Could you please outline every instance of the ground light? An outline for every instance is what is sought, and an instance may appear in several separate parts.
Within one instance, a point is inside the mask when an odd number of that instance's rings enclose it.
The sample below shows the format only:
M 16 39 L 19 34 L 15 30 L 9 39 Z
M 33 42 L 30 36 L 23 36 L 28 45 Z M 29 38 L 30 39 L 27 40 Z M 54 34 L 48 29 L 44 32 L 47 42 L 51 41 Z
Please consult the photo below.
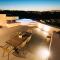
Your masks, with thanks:
M 39 28 L 44 31 L 49 32 L 51 28 L 50 26 L 44 24 L 38 23 L 38 28 Z
M 47 60 L 49 57 L 50 56 L 50 52 L 48 48 L 46 47 L 42 47 L 38 49 L 36 53 L 37 57 L 42 60 Z

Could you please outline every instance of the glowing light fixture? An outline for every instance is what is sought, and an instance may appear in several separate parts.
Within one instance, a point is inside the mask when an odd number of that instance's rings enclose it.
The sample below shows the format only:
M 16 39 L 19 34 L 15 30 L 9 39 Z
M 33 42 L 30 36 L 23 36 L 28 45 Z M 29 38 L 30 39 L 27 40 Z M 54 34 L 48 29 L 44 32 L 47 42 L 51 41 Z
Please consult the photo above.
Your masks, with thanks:
M 46 25 L 44 25 L 43 28 L 43 30 L 48 32 L 50 29 L 50 27 Z
M 19 38 L 21 38 L 23 37 L 19 35 Z
M 50 31 L 50 26 L 44 24 L 38 23 L 38 28 L 40 28 L 42 30 L 47 32 Z
M 42 29 L 43 28 L 43 24 L 39 23 L 38 22 L 38 26 L 37 24 L 38 28 Z
M 45 37 L 49 35 L 49 33 L 44 31 L 43 32 L 43 33 Z
M 44 47 L 42 48 L 40 48 L 37 52 L 37 56 L 42 60 L 48 59 L 50 55 L 50 50 L 49 52 L 48 48 Z

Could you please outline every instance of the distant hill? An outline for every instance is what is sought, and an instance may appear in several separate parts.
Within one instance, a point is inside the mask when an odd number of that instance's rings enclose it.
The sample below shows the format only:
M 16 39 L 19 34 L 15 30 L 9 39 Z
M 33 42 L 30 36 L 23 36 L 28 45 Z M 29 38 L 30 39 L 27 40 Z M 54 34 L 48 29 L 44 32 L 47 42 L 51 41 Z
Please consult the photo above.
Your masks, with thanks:
M 56 10 L 46 11 L 39 12 L 41 11 L 25 11 L 13 10 L 0 10 L 0 14 L 6 14 L 8 16 L 19 16 L 19 19 L 28 18 L 26 19 L 31 19 L 35 21 L 37 21 L 43 23 L 44 22 L 46 24 L 55 26 L 59 26 L 60 28 L 60 10 Z

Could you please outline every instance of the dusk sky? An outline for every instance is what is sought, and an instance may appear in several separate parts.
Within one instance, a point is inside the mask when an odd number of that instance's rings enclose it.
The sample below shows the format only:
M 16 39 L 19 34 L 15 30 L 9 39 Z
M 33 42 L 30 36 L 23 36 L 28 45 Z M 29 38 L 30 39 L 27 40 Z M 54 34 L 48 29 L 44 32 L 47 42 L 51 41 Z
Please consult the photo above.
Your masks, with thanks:
M 37 11 L 50 10 L 60 10 L 60 0 L 0 0 L 0 9 L 3 9 L 7 10 L 5 9 L 16 10 L 27 10 L 25 11 L 30 10 Z

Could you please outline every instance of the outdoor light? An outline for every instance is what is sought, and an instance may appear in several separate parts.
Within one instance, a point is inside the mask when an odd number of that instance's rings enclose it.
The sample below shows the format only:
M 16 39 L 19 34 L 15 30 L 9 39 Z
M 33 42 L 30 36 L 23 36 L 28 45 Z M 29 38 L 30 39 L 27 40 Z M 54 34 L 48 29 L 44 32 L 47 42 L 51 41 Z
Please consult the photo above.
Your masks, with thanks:
M 44 25 L 43 28 L 43 30 L 48 32 L 50 29 L 51 28 L 47 25 Z
M 50 52 L 48 48 L 46 47 L 42 47 L 44 48 L 40 47 L 42 48 L 38 49 L 36 54 L 38 57 L 39 58 L 42 60 L 48 59 L 50 55 Z
M 45 37 L 49 35 L 49 33 L 44 31 L 43 32 L 43 33 Z
M 44 24 L 38 23 L 38 28 L 40 28 L 42 30 L 47 32 L 50 31 L 50 26 Z
M 17 37 L 22 38 L 22 35 L 20 35 Z
M 44 24 L 38 23 L 38 31 L 40 29 L 46 38 L 47 35 L 48 37 L 51 27 L 49 26 Z
M 40 23 L 38 23 L 37 27 L 38 25 L 38 28 L 42 29 L 43 27 L 44 26 Z

